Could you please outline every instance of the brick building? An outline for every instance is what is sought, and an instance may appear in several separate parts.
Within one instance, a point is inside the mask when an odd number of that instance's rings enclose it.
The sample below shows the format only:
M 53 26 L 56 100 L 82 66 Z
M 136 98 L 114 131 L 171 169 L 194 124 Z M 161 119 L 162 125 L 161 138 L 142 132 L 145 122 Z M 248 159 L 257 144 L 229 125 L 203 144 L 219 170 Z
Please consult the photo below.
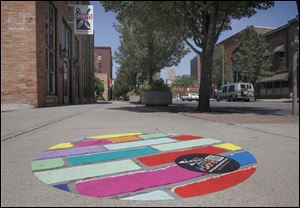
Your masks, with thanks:
M 292 78 L 293 62 L 293 58 L 294 50 L 292 45 L 295 39 L 296 29 L 299 25 L 296 19 L 288 21 L 288 24 L 282 26 L 269 32 L 264 35 L 266 40 L 268 44 L 268 49 L 270 53 L 269 58 L 271 65 L 270 71 L 271 76 L 261 79 L 258 86 L 259 94 L 261 98 L 289 98 L 292 91 Z M 298 98 L 299 96 L 299 60 L 297 68 L 298 70 L 297 76 L 298 90 Z
M 232 57 L 237 48 L 238 43 L 240 34 L 247 29 L 245 29 L 224 40 L 217 44 L 219 45 L 223 45 L 224 49 L 225 57 L 226 61 L 225 59 L 226 66 L 225 68 L 226 72 L 225 74 L 226 76 L 226 80 L 229 80 L 229 82 L 237 82 L 241 81 L 242 77 L 240 73 L 238 72 L 234 66 L 232 59 Z M 265 34 L 273 30 L 274 28 L 251 26 L 257 33 L 261 34 Z
M 94 68 L 95 76 L 98 77 L 103 82 L 104 86 L 103 98 L 106 100 L 111 100 L 112 98 L 112 64 L 113 66 L 112 57 L 112 52 L 110 47 L 95 47 L 94 54 L 94 58 L 95 64 L 94 62 L 95 70 Z
M 292 91 L 292 84 L 293 54 L 294 53 L 292 45 L 295 39 L 296 29 L 299 25 L 296 19 L 290 20 L 287 24 L 275 29 L 274 28 L 251 26 L 257 33 L 262 34 L 266 41 L 269 53 L 267 55 L 271 64 L 269 76 L 262 79 L 258 82 L 256 91 L 259 98 L 289 98 Z M 217 44 L 224 46 L 225 59 L 225 80 L 228 80 L 230 83 L 243 81 L 243 78 L 241 74 L 234 65 L 232 58 L 234 53 L 237 51 L 239 38 L 241 31 Z M 201 67 L 200 67 L 202 56 L 197 55 L 194 59 L 191 60 L 191 75 L 196 75 L 201 74 Z M 299 65 L 298 67 L 298 94 L 299 97 Z
M 1 1 L 1 104 L 29 104 L 35 107 L 91 102 L 94 97 L 94 83 L 93 79 L 94 67 L 94 35 L 74 35 L 73 30 L 73 6 L 70 4 L 89 4 L 88 1 L 15 1 Z

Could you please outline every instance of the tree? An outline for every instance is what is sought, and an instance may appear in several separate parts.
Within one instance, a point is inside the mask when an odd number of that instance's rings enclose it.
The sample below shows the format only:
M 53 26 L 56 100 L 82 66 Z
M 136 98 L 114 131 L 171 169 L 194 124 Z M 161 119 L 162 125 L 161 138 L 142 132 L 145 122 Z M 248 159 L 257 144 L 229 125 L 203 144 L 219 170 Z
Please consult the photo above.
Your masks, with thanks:
M 95 90 L 97 98 L 98 96 L 102 96 L 102 95 L 104 91 L 104 85 L 102 81 L 97 77 L 95 75 L 95 83 L 94 81 L 95 85 Z
M 267 48 L 267 44 L 265 40 L 262 35 L 258 34 L 253 28 L 249 27 L 243 31 L 240 35 L 237 51 L 233 54 L 233 61 L 237 69 L 241 74 L 244 79 L 243 81 L 253 83 L 251 84 L 256 85 L 256 82 L 261 78 L 265 77 L 270 68 L 269 58 L 265 55 L 268 51 Z
M 115 78 L 113 89 L 114 97 L 118 97 L 126 95 L 127 93 L 135 88 L 135 81 L 132 76 L 128 70 L 125 70 L 122 66 L 117 70 L 116 75 L 116 80 Z
M 224 47 L 221 45 L 215 47 L 213 56 L 212 73 L 212 83 L 214 83 L 218 85 L 219 88 L 223 83 L 223 77 L 224 75 L 224 83 L 228 82 L 227 81 L 225 74 L 225 64 L 226 66 L 225 60 L 226 60 L 225 56 Z M 224 68 L 224 72 L 223 71 L 223 66 Z
M 172 82 L 172 86 L 184 88 L 185 89 L 192 86 L 197 83 L 197 79 L 195 77 L 186 75 L 182 75 L 182 76 L 175 77 L 177 78 Z
M 214 49 L 216 43 L 222 31 L 230 29 L 230 23 L 232 19 L 240 19 L 243 17 L 252 17 L 259 9 L 267 9 L 274 5 L 274 1 L 186 1 L 142 2 L 144 1 L 134 2 L 127 1 L 123 2 L 115 2 L 111 3 L 107 2 L 102 2 L 102 5 L 108 10 L 118 12 L 118 18 L 125 18 L 129 15 L 137 16 L 142 20 L 147 20 L 152 26 L 157 24 L 156 31 L 168 31 L 175 35 L 176 38 L 181 37 L 190 48 L 203 57 L 202 62 L 201 80 L 199 92 L 200 98 L 198 104 L 198 111 L 209 111 L 209 104 L 212 69 L 212 64 Z M 149 57 L 154 58 L 153 44 L 150 43 L 148 53 Z M 149 42 L 154 39 L 150 32 L 145 28 L 149 37 Z M 136 8 L 142 7 L 144 8 L 140 10 Z M 192 40 L 194 44 L 191 43 Z M 153 66 L 148 67 L 153 68 Z
M 119 24 L 117 27 L 121 37 L 121 46 L 117 55 L 117 61 L 124 66 L 124 70 L 135 70 L 140 77 L 148 80 L 150 84 L 153 82 L 153 76 L 163 68 L 169 66 L 178 65 L 182 57 L 190 51 L 186 48 L 182 37 L 170 31 L 161 18 L 159 6 L 159 3 L 155 2 L 142 2 L 100 2 L 107 11 L 113 11 L 117 13 L 117 17 Z
M 180 1 L 178 2 L 174 2 L 169 12 L 174 11 L 172 17 L 181 27 L 177 27 L 185 37 L 185 41 L 197 54 L 201 53 L 203 58 L 202 63 L 201 79 L 199 93 L 200 96 L 198 104 L 198 111 L 209 111 L 209 104 L 212 69 L 212 64 L 214 49 L 216 43 L 222 31 L 230 29 L 230 23 L 232 19 L 239 19 L 243 17 L 251 17 L 260 9 L 267 9 L 274 5 L 273 1 L 199 1 Z M 194 43 L 194 46 L 190 41 L 191 39 Z

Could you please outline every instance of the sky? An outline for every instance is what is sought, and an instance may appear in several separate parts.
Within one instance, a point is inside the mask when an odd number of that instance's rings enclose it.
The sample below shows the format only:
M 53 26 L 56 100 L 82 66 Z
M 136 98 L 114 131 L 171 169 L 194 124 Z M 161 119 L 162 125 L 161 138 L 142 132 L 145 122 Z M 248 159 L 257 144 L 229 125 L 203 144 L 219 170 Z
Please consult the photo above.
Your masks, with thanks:
M 298 14 L 296 3 L 296 1 L 276 1 L 274 7 L 267 10 L 259 10 L 255 15 L 250 18 L 243 18 L 239 20 L 233 20 L 231 23 L 232 30 L 222 32 L 219 38 L 218 42 L 219 42 L 231 36 L 247 27 L 252 25 L 255 26 L 277 28 L 284 25 L 288 23 L 288 21 L 296 17 Z M 117 24 L 116 15 L 112 12 L 106 12 L 99 2 L 100 1 L 91 1 L 91 3 L 94 7 L 94 20 L 95 42 L 95 46 L 107 46 L 112 48 L 113 55 L 118 48 L 120 44 L 119 34 L 112 25 Z M 190 60 L 197 54 L 192 51 L 184 57 L 183 57 L 179 65 L 175 67 L 176 75 L 190 74 Z M 113 78 L 115 78 L 115 74 L 117 69 L 119 65 L 113 61 Z M 161 74 L 161 77 L 164 79 L 165 75 L 164 69 Z

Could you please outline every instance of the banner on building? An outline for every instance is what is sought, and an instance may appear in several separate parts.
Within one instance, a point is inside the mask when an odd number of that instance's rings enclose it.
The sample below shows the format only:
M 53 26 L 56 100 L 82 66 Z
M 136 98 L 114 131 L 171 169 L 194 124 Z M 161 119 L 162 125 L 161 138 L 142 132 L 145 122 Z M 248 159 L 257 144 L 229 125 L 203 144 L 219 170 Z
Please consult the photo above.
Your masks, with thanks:
M 75 34 L 86 35 L 93 35 L 93 18 L 94 20 L 93 11 L 93 5 L 75 5 L 74 10 L 74 32 Z

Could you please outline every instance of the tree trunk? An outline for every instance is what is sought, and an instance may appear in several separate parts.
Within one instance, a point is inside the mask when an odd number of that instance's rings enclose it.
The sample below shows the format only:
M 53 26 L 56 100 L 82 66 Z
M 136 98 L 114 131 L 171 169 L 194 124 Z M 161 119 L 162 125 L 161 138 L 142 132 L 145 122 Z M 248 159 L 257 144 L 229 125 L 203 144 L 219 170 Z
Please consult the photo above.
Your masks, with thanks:
M 207 47 L 207 51 L 203 51 L 202 56 L 203 56 L 201 70 L 201 80 L 200 84 L 199 93 L 198 110 L 202 112 L 206 112 L 210 111 L 210 98 L 211 78 L 213 57 L 213 53 L 214 45 L 211 47 Z

